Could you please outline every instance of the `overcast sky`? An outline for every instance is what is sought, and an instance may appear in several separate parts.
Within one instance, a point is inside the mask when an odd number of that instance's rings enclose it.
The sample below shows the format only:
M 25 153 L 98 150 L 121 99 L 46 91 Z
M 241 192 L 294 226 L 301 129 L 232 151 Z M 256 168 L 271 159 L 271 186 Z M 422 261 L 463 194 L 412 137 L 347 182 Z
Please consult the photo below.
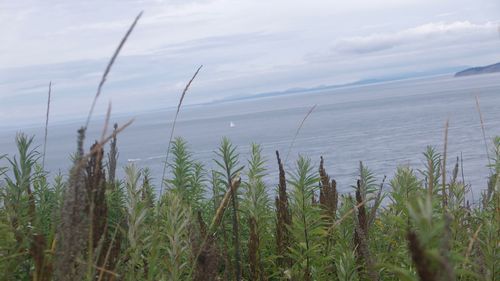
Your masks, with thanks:
M 35 123 L 44 119 L 48 82 L 53 82 L 52 120 L 80 117 L 87 113 L 101 75 L 119 41 L 137 14 L 144 9 L 144 15 L 126 44 L 113 68 L 95 112 L 103 114 L 109 101 L 113 102 L 113 111 L 119 113 L 163 109 L 175 106 L 183 87 L 200 64 L 205 65 L 185 100 L 186 104 L 203 103 L 230 97 L 236 97 L 292 88 L 343 83 L 372 78 L 394 77 L 409 73 L 428 73 L 453 67 L 489 64 L 500 61 L 500 1 L 496 0 L 208 0 L 141 1 L 123 0 L 108 1 L 0 0 L 0 119 L 4 125 Z

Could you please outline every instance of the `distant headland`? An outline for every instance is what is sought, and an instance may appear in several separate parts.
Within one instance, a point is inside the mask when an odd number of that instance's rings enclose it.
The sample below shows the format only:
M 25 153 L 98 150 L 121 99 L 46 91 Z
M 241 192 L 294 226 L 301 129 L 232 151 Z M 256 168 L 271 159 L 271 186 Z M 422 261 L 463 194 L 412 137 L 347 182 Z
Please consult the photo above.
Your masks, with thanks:
M 500 63 L 479 67 L 474 67 L 470 68 L 460 71 L 455 74 L 455 77 L 460 77 L 474 75 L 484 74 L 491 73 L 500 72 Z

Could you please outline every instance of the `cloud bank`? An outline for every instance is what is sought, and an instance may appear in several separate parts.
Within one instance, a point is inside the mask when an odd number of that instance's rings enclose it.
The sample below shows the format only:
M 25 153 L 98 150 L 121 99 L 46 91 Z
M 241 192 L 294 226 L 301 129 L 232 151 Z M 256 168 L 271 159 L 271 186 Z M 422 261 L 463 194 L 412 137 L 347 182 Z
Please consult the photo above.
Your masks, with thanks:
M 468 21 L 456 21 L 451 23 L 443 22 L 429 23 L 400 31 L 393 33 L 379 33 L 366 36 L 359 36 L 346 38 L 338 40 L 334 47 L 334 51 L 356 54 L 363 54 L 396 48 L 406 45 L 421 46 L 427 44 L 438 44 L 442 45 L 461 44 L 466 44 L 471 45 L 488 41 L 497 40 L 499 37 L 499 24 L 494 22 L 478 23 L 472 23 Z

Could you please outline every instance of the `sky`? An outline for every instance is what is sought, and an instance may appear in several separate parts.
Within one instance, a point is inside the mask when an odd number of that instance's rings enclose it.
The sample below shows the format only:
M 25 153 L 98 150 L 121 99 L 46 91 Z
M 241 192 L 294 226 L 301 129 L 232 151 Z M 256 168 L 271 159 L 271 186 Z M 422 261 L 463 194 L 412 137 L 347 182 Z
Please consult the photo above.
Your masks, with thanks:
M 448 69 L 489 64 L 500 61 L 500 1 L 496 0 L 184 0 L 95 0 L 78 1 L 0 0 L 0 121 L 0 126 L 44 123 L 48 85 L 52 81 L 51 121 L 79 120 L 84 122 L 102 74 L 116 47 L 135 17 L 140 11 L 144 13 L 113 67 L 95 109 L 97 115 L 105 113 L 108 103 L 112 102 L 114 114 L 129 114 L 175 107 L 183 88 L 199 65 L 204 65 L 184 101 L 185 105 L 209 103 L 220 100 L 294 88 L 347 83 L 365 79 L 396 77 L 409 74 L 434 73 Z

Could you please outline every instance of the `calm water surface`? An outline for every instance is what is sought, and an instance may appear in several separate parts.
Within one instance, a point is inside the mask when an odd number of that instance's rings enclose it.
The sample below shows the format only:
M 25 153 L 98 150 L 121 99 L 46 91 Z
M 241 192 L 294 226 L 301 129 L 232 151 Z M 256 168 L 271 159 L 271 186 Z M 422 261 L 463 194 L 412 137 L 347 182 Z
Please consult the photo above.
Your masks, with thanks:
M 369 167 L 380 180 L 386 175 L 391 178 L 398 165 L 409 165 L 420 170 L 424 164 L 422 153 L 428 145 L 432 145 L 442 152 L 445 122 L 449 118 L 448 169 L 453 169 L 456 157 L 463 155 L 465 181 L 471 184 L 476 193 L 485 188 L 488 171 L 488 162 L 474 96 L 479 96 L 488 139 L 500 133 L 500 75 L 485 75 L 476 77 L 455 78 L 447 76 L 402 81 L 303 93 L 290 95 L 182 108 L 176 128 L 175 136 L 181 136 L 187 140 L 195 158 L 211 167 L 214 153 L 222 137 L 227 135 L 237 147 L 241 155 L 241 163 L 246 164 L 251 142 L 261 143 L 270 170 L 267 179 L 272 189 L 277 182 L 277 172 L 274 151 L 279 149 L 284 159 L 299 124 L 312 105 L 317 104 L 316 108 L 306 121 L 296 140 L 286 164 L 291 168 L 299 153 L 306 155 L 317 165 L 321 154 L 325 159 L 327 172 L 335 178 L 341 191 L 348 191 L 355 182 L 360 160 Z M 137 114 L 135 123 L 118 137 L 119 163 L 122 167 L 131 161 L 142 167 L 149 167 L 158 184 L 174 112 L 172 111 Z M 76 130 L 80 124 L 52 124 L 49 128 L 46 165 L 49 170 L 67 173 L 70 165 L 69 155 L 76 149 Z M 14 153 L 15 130 L 0 131 L 0 153 Z M 97 120 L 89 130 L 87 145 L 101 133 L 102 121 Z M 36 134 L 36 144 L 42 144 L 43 134 L 43 120 L 39 128 L 23 129 L 30 134 Z M 126 118 L 113 121 L 124 122 Z

